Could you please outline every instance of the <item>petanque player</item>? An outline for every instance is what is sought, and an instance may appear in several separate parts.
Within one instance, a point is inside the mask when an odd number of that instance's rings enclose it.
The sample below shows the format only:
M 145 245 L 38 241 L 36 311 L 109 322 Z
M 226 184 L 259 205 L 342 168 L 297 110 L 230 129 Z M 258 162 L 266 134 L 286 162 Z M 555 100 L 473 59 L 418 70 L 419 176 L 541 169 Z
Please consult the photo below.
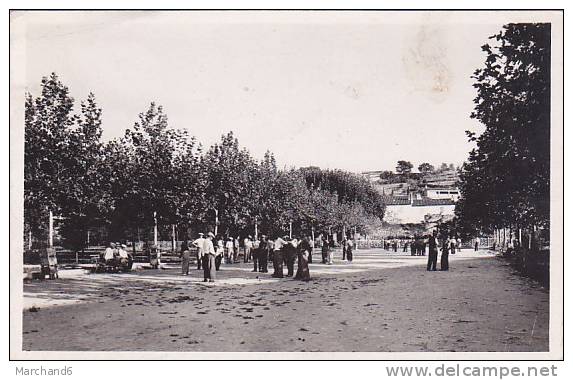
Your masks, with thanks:
M 448 271 L 449 269 L 449 263 L 448 256 L 450 247 L 449 246 L 449 240 L 444 239 L 442 243 L 441 251 L 440 268 L 441 271 Z
M 259 264 L 258 270 L 262 273 L 267 273 L 268 271 L 267 267 L 268 263 L 269 252 L 272 248 L 271 243 L 265 235 L 261 235 L 261 240 L 259 244 L 258 256 Z
M 273 252 L 273 266 L 274 272 L 272 277 L 279 278 L 283 278 L 283 251 L 284 253 L 283 247 L 287 244 L 286 240 L 278 236 L 274 243 Z M 287 238 L 289 237 L 285 236 Z
M 221 263 L 223 259 L 224 253 L 224 241 L 222 236 L 218 236 L 216 239 L 216 244 L 215 248 L 216 252 L 215 263 L 215 267 L 216 271 L 219 271 Z
M 297 244 L 298 242 L 296 238 L 292 238 L 294 239 L 289 239 L 288 243 L 284 246 L 284 250 L 285 260 L 287 268 L 287 277 L 291 277 L 294 276 L 294 264 L 296 260 L 297 254 Z
M 310 281 L 310 275 L 308 263 L 308 259 L 310 254 L 311 247 L 308 238 L 303 238 L 297 248 L 298 250 L 298 266 L 295 278 L 301 280 L 306 281 Z
M 212 232 L 209 232 L 204 242 L 203 250 L 204 258 L 203 264 L 204 276 L 204 282 L 214 282 L 216 275 L 215 261 L 216 253 L 213 243 L 215 236 Z
M 181 250 L 181 256 L 182 262 L 181 260 L 182 270 L 182 275 L 188 276 L 187 275 L 189 274 L 190 254 L 189 248 L 188 245 L 187 240 L 182 241 Z
M 253 244 L 252 241 L 252 237 L 250 234 L 249 236 L 245 238 L 243 243 L 244 247 L 244 263 L 248 263 L 251 258 Z
M 348 262 L 352 262 L 353 258 L 353 240 L 351 239 L 347 239 L 346 242 L 346 257 L 348 261 Z
M 322 239 L 322 246 L 321 250 L 322 256 L 322 263 L 325 264 L 327 263 L 329 250 L 329 243 L 330 245 L 328 238 L 325 236 L 323 236 Z
M 226 242 L 225 245 L 225 254 L 226 252 L 225 260 L 226 264 L 231 264 L 233 263 L 234 251 L 234 246 L 232 237 L 228 237 Z
M 253 268 L 254 268 L 252 272 L 256 272 L 258 271 L 259 263 L 260 259 L 259 258 L 260 240 L 256 236 L 252 243 L 252 250 Z
M 199 238 L 198 238 L 192 242 L 192 245 L 197 248 L 196 259 L 197 257 L 197 269 L 200 270 L 202 266 L 203 257 L 203 253 L 204 235 L 203 233 L 199 233 Z
M 431 235 L 428 242 L 429 250 L 427 268 L 428 271 L 433 270 L 431 271 L 436 271 L 437 260 L 438 252 L 438 242 L 436 236 L 436 232 L 435 230 L 432 236 Z

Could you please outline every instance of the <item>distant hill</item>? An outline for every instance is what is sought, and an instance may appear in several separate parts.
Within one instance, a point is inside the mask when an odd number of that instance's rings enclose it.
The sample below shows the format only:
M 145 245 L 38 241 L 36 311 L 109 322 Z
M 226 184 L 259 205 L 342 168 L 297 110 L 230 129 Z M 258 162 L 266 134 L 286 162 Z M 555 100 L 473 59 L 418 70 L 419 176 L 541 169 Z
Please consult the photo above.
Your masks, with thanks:
M 406 175 L 400 175 L 386 172 L 385 179 L 380 178 L 381 171 L 362 173 L 373 183 L 377 190 L 386 195 L 403 195 L 408 193 L 408 191 L 416 191 L 426 188 L 455 188 L 458 177 L 457 170 L 447 169 L 431 172 L 426 174 L 418 173 L 410 173 Z

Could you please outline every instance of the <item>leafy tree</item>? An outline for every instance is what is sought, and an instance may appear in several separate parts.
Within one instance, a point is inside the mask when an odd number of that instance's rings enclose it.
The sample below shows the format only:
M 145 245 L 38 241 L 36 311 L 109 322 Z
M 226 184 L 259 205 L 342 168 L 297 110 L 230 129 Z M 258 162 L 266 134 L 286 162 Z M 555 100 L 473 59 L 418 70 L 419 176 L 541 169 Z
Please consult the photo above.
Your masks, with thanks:
M 76 119 L 73 113 L 74 100 L 69 94 L 68 88 L 63 85 L 56 74 L 52 73 L 49 77 L 43 77 L 41 84 L 41 94 L 34 99 L 31 94 L 26 94 L 25 105 L 25 137 L 24 160 L 24 215 L 25 221 L 35 238 L 45 238 L 48 212 L 50 210 L 56 215 L 61 214 L 63 205 L 66 205 L 70 197 L 69 189 L 76 179 L 73 171 L 75 164 L 74 152 L 69 149 L 70 136 Z
M 423 163 L 418 166 L 418 171 L 423 174 L 428 174 L 434 171 L 435 169 L 432 164 L 427 163 Z
M 391 171 L 382 171 L 380 174 L 380 179 L 383 180 L 388 180 L 393 178 L 394 177 L 394 173 Z
M 221 141 L 210 148 L 202 159 L 202 167 L 206 177 L 206 195 L 213 220 L 215 216 L 215 209 L 218 213 L 218 217 L 221 225 L 219 232 L 235 236 L 245 229 L 254 225 L 256 208 L 253 204 L 255 194 L 254 185 L 254 177 L 256 173 L 256 164 L 246 149 L 240 149 L 239 144 L 233 133 L 229 132 L 221 137 Z
M 410 174 L 413 167 L 413 165 L 411 162 L 403 160 L 399 160 L 397 164 L 396 169 L 396 173 L 403 176 L 406 175 Z
M 461 198 L 456 210 L 456 215 L 463 228 L 488 230 L 501 227 L 529 227 L 549 224 L 550 126 L 550 24 L 507 24 L 501 32 L 491 37 L 495 42 L 494 47 L 486 43 L 482 48 L 487 54 L 484 67 L 475 71 L 473 76 L 478 94 L 475 100 L 475 109 L 471 116 L 484 124 L 487 129 L 479 136 L 468 130 L 468 138 L 477 144 L 460 170 L 460 184 Z
M 114 238 L 127 235 L 134 240 L 142 227 L 149 234 L 156 218 L 159 225 L 176 224 L 182 220 L 182 215 L 188 216 L 190 204 L 186 196 L 192 194 L 201 197 L 197 192 L 198 185 L 192 176 L 197 173 L 199 165 L 195 150 L 196 146 L 194 139 L 189 137 L 187 132 L 168 128 L 168 118 L 161 107 L 152 102 L 147 111 L 139 115 L 139 119 L 134 125 L 133 129 L 127 129 L 124 138 L 112 141 L 106 146 L 105 153 L 106 166 L 112 208 L 109 214 L 110 229 Z
M 62 211 L 66 217 L 60 231 L 65 245 L 72 248 L 81 249 L 86 245 L 88 228 L 102 224 L 101 213 L 105 206 L 101 203 L 105 182 L 101 175 L 101 165 L 103 157 L 103 147 L 100 141 L 102 132 L 101 125 L 101 115 L 102 111 L 97 105 L 94 94 L 90 93 L 86 101 L 81 103 L 81 113 L 77 118 L 77 127 L 70 132 L 68 146 L 69 160 L 68 164 L 74 177 L 68 184 L 67 189 L 68 201 L 61 205 Z

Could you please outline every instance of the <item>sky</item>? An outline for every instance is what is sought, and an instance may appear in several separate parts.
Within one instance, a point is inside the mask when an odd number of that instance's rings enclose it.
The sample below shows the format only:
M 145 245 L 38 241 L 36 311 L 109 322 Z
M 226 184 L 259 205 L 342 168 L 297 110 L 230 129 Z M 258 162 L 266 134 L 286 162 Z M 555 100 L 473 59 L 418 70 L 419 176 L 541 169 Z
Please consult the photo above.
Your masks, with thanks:
M 93 91 L 103 111 L 103 140 L 121 137 L 153 100 L 163 107 L 172 128 L 186 128 L 206 147 L 219 140 L 221 134 L 232 130 L 254 157 L 261 159 L 267 148 L 274 153 L 280 167 L 316 166 L 354 171 L 393 170 L 398 160 L 409 160 L 417 167 L 421 162 L 462 164 L 471 147 L 464 130 L 483 131 L 482 126 L 470 117 L 476 93 L 471 76 L 475 69 L 483 66 L 485 56 L 480 47 L 509 20 L 484 14 L 432 12 L 228 12 L 21 12 L 11 14 L 11 49 L 20 49 L 23 62 L 22 90 L 39 95 L 41 77 L 56 72 L 78 103 Z

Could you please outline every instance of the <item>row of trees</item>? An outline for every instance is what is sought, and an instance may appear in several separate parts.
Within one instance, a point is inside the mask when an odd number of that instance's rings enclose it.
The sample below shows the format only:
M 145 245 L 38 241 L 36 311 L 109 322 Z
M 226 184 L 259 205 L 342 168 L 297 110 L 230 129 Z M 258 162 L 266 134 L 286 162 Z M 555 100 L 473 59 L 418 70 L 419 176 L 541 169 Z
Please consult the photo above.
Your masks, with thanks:
M 142 113 L 132 128 L 127 129 L 123 137 L 102 143 L 102 113 L 92 93 L 80 105 L 79 112 L 75 113 L 74 100 L 55 73 L 42 80 L 41 93 L 37 98 L 27 93 L 25 112 L 25 221 L 27 233 L 40 241 L 46 237 L 47 216 L 49 211 L 61 217 L 60 233 L 66 246 L 76 249 L 85 246 L 88 231 L 98 229 L 107 230 L 109 240 L 125 239 L 134 241 L 147 238 L 155 223 L 169 230 L 177 225 L 179 237 L 200 231 L 215 230 L 223 234 L 253 234 L 256 224 L 258 231 L 273 235 L 288 232 L 291 227 L 295 233 L 342 231 L 352 226 L 361 232 L 379 225 L 385 210 L 382 199 L 367 180 L 356 174 L 335 170 L 324 170 L 314 167 L 298 169 L 278 170 L 273 153 L 267 152 L 261 161 L 254 158 L 241 146 L 231 131 L 205 151 L 195 138 L 185 130 L 171 129 L 162 107 L 153 103 Z
M 495 41 L 493 45 L 486 44 L 481 48 L 487 55 L 484 67 L 476 70 L 473 76 L 477 93 L 474 112 L 470 116 L 485 125 L 485 130 L 479 137 L 473 132 L 467 132 L 470 141 L 475 142 L 476 148 L 471 151 L 468 159 L 461 169 L 459 185 L 461 196 L 456 208 L 456 220 L 459 228 L 466 233 L 487 232 L 502 228 L 535 230 L 539 227 L 549 227 L 550 209 L 550 108 L 551 24 L 511 24 L 504 26 L 502 31 L 490 38 Z
M 398 160 L 395 172 L 391 171 L 384 171 L 380 173 L 380 180 L 390 180 L 396 178 L 405 177 L 409 177 L 413 175 L 412 170 L 414 166 L 410 161 L 402 160 Z M 447 164 L 448 163 L 443 163 L 437 168 L 429 163 L 425 162 L 420 164 L 417 168 L 420 176 L 431 174 L 436 174 L 441 173 L 447 171 L 452 171 L 456 170 L 456 169 L 453 163 Z

